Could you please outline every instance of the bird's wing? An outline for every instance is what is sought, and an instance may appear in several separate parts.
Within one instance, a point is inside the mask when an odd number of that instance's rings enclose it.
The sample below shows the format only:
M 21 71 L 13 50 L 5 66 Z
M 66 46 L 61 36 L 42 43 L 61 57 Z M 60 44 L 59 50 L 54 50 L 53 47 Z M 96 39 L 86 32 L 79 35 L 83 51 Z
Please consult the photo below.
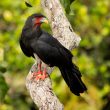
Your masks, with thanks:
M 31 45 L 32 49 L 33 49 L 34 53 L 36 53 L 41 60 L 45 63 L 49 65 L 54 66 L 59 65 L 57 64 L 63 62 L 63 58 L 61 54 L 60 53 L 58 48 L 54 47 L 47 43 L 41 40 L 37 40 L 37 42 L 33 42 Z
M 33 48 L 34 54 L 35 52 L 38 56 L 44 63 L 49 64 L 54 66 L 58 66 L 60 63 L 60 65 L 64 63 L 65 64 L 67 64 L 68 61 L 71 61 L 72 57 L 72 55 L 70 51 L 65 48 L 65 47 L 60 44 L 60 42 L 58 42 L 58 40 L 53 37 L 49 34 L 47 33 L 43 33 L 38 40 L 36 40 L 34 39 L 31 45 L 32 50 Z
M 51 35 L 50 34 L 43 31 L 43 33 L 39 40 L 40 40 L 52 46 L 53 47 L 57 48 L 58 50 L 59 48 L 59 52 L 64 55 L 67 55 L 64 57 L 69 57 L 67 58 L 72 59 L 73 56 L 70 51 L 63 46 L 60 42 Z
M 33 56 L 32 52 L 30 51 L 32 51 L 31 48 L 27 48 L 21 39 L 19 40 L 20 46 L 24 54 L 29 57 Z
M 49 44 L 54 47 L 58 47 L 57 48 L 60 46 L 61 47 L 62 46 L 60 42 L 51 35 L 48 33 L 43 31 L 43 32 L 40 38 L 38 39 L 41 40 Z

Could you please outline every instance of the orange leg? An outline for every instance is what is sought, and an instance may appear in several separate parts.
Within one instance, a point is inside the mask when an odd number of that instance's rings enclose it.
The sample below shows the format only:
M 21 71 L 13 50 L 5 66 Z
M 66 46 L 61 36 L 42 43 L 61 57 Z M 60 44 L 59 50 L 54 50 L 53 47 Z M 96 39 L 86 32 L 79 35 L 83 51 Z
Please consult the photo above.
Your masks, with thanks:
M 46 71 L 46 63 L 43 71 L 43 73 L 41 69 L 43 69 L 41 67 L 42 63 L 40 59 L 39 57 L 38 59 L 38 55 L 37 57 L 36 53 L 34 53 L 35 60 L 36 58 L 37 60 L 38 64 L 37 62 L 38 66 L 38 71 L 33 73 L 33 75 L 32 79 L 35 78 L 36 78 L 36 80 L 40 79 L 44 80 L 47 76 Z
M 41 62 L 42 64 L 41 60 L 38 64 L 38 71 L 33 73 L 33 77 L 35 77 L 40 74 L 42 74 L 41 67 Z

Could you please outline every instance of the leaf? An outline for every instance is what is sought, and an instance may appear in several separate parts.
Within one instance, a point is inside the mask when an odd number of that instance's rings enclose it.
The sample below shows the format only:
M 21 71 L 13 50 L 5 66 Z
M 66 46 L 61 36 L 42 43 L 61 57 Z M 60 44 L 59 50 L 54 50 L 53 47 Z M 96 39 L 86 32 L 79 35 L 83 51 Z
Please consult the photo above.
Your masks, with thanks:
M 0 74 L 0 103 L 3 102 L 5 96 L 7 92 L 9 87 L 8 86 L 5 81 L 4 77 Z
M 68 12 L 69 14 L 70 8 L 70 1 L 68 0 L 60 0 L 60 1 L 64 8 L 67 14 Z
M 74 2 L 76 0 L 70 0 L 70 4 Z
M 67 14 L 69 14 L 71 10 L 70 7 L 71 3 L 75 1 L 76 0 L 60 0 L 60 1 L 64 8 Z
M 26 6 L 28 7 L 32 7 L 32 5 L 25 1 Z

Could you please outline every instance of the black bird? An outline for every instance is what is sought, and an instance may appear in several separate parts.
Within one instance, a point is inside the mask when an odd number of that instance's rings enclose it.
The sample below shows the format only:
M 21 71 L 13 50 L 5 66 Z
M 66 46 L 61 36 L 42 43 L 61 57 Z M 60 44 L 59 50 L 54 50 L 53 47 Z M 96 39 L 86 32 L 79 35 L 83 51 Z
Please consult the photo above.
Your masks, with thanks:
M 87 90 L 86 86 L 84 84 L 81 79 L 81 74 L 78 68 L 75 64 L 72 63 L 72 58 L 73 56 L 70 51 L 63 46 L 60 42 L 51 35 L 48 33 L 42 30 L 40 27 L 43 22 L 47 22 L 47 21 L 46 17 L 41 14 L 32 14 L 32 15 L 28 17 L 22 31 L 20 39 L 20 45 L 23 52 L 27 57 L 31 57 L 35 58 L 38 56 L 40 59 L 38 66 L 39 67 L 39 71 L 35 74 L 33 75 L 36 75 L 37 79 L 45 79 L 46 77 L 46 69 L 45 67 L 42 73 L 41 68 L 41 61 L 45 63 L 45 64 L 51 66 L 49 67 L 57 66 L 60 70 L 63 77 L 66 83 L 70 89 L 72 93 L 79 96 L 80 94 Z M 39 74 L 41 75 L 38 75 Z

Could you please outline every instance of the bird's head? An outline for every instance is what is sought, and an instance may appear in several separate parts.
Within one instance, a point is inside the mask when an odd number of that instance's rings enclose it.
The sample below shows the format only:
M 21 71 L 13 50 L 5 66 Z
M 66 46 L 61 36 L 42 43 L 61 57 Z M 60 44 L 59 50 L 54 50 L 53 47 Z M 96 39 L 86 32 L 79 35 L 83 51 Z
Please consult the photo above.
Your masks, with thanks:
M 44 15 L 40 14 L 32 14 L 32 15 L 28 17 L 26 25 L 27 24 L 31 24 L 32 27 L 40 26 L 42 23 L 47 23 L 48 25 L 48 20 L 47 19 Z

